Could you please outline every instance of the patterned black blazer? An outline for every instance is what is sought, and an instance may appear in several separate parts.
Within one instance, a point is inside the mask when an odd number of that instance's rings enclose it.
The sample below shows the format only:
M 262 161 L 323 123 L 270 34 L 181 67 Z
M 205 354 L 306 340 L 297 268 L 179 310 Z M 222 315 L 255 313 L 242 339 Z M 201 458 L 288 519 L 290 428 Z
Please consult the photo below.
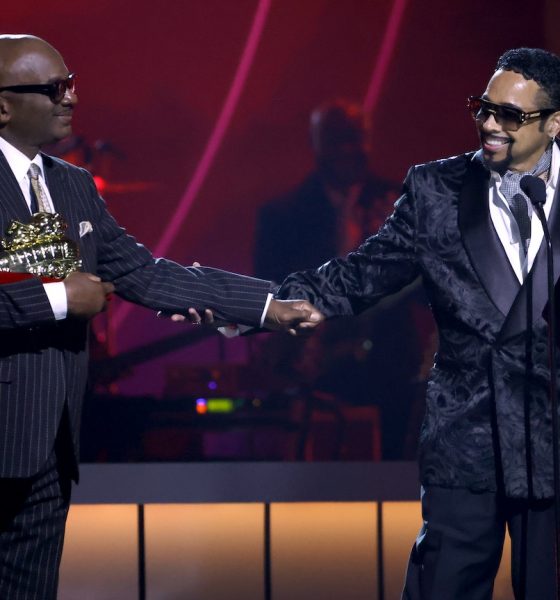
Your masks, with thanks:
M 348 257 L 333 260 L 316 270 L 289 275 L 278 292 L 281 297 L 306 297 L 329 316 L 358 313 L 421 275 L 439 331 L 439 346 L 428 385 L 426 411 L 420 438 L 420 462 L 421 482 L 427 484 L 484 491 L 503 489 L 509 497 L 548 497 L 552 496 L 551 425 L 548 394 L 547 327 L 542 315 L 547 300 L 545 243 L 540 248 L 529 278 L 520 286 L 492 224 L 488 207 L 488 174 L 476 152 L 411 168 L 406 178 L 402 194 L 392 215 L 380 230 Z M 556 280 L 560 274 L 560 200 L 558 192 L 548 221 L 554 239 Z
M 75 319 L 55 320 L 42 284 L 37 278 L 0 286 L 0 477 L 25 477 L 38 473 L 52 449 L 63 410 L 67 406 L 76 457 L 78 452 L 80 414 L 87 373 L 87 323 Z M 114 283 L 118 296 L 156 310 L 183 312 L 189 307 L 212 308 L 219 319 L 258 326 L 270 286 L 269 282 L 208 268 L 183 267 L 165 259 L 155 260 L 147 249 L 138 243 L 117 224 L 98 195 L 91 174 L 60 160 L 43 155 L 45 176 L 56 210 L 68 223 L 67 235 L 79 244 L 84 270 Z M 30 214 L 19 186 L 4 157 L 0 151 L 0 236 L 4 233 L 12 220 L 29 222 Z M 89 223 L 91 231 L 80 237 L 80 223 Z

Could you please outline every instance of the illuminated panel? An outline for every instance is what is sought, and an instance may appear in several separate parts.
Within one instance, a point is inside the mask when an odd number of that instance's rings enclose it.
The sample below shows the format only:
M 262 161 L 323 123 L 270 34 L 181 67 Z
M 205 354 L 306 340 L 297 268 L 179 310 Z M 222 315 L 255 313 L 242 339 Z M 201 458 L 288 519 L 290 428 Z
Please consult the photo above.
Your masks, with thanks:
M 512 596 L 511 577 L 511 547 L 509 535 L 506 535 L 506 539 L 501 563 L 495 582 L 493 600 L 511 600 Z
M 137 505 L 72 505 L 69 513 L 61 568 L 58 600 L 138 600 L 138 566 Z
M 168 504 L 145 506 L 146 538 L 146 580 L 148 598 L 206 598 L 214 600 L 245 598 L 264 600 L 264 506 L 260 504 Z M 377 600 L 376 503 L 278 503 L 271 505 L 271 539 L 272 591 L 274 600 L 307 600 L 311 598 L 343 598 L 347 600 Z M 61 570 L 59 600 L 134 600 L 138 599 L 137 505 L 73 505 L 70 510 Z M 421 524 L 420 502 L 388 502 L 383 504 L 384 591 L 386 599 L 400 598 L 408 556 Z M 511 596 L 510 571 L 510 544 L 507 535 L 503 558 L 495 585 L 493 600 L 509 600 Z
M 190 598 L 214 600 L 231 600 L 235 598 L 262 600 L 264 592 L 263 566 L 264 546 L 264 506 L 260 504 L 167 504 L 163 505 L 145 505 L 146 579 L 146 598 Z
M 399 598 L 402 591 L 408 558 L 413 544 L 422 524 L 421 509 L 419 502 L 385 502 L 382 507 L 383 515 L 383 533 L 385 588 L 385 594 L 387 599 Z M 501 565 L 495 583 L 493 600 L 511 600 L 510 565 L 510 549 L 509 536 L 507 536 Z
M 420 502 L 385 502 L 382 507 L 383 523 L 383 551 L 385 595 L 388 599 L 399 598 L 402 591 L 407 564 L 410 552 L 422 524 Z
M 248 36 L 237 68 L 220 113 L 192 177 L 179 203 L 177 208 L 154 251 L 154 256 L 164 256 L 182 227 L 185 219 L 189 212 L 197 194 L 204 182 L 222 142 L 243 90 L 252 65 L 270 8 L 271 0 L 259 0 Z M 120 304 L 113 317 L 112 325 L 116 330 L 129 313 L 132 307 L 130 303 Z
M 338 598 L 348 600 L 377 600 L 376 503 L 276 503 L 271 505 L 271 529 L 272 597 L 276 600 L 300 600 Z

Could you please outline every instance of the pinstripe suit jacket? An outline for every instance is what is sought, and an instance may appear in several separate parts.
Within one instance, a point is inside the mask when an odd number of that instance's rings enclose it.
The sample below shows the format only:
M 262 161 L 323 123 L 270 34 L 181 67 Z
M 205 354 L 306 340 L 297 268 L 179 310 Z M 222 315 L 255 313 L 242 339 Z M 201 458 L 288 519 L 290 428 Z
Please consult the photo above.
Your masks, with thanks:
M 42 284 L 37 278 L 0 286 L 0 477 L 28 477 L 38 472 L 52 449 L 63 410 L 67 404 L 75 454 L 77 458 L 81 406 L 87 375 L 87 324 L 78 320 L 55 321 L 50 305 Z M 153 309 L 180 312 L 191 306 L 201 309 L 211 307 L 219 319 L 258 326 L 270 286 L 269 282 L 209 268 L 183 267 L 171 261 L 153 258 L 149 251 L 119 227 L 98 195 L 91 175 L 86 171 L 60 160 L 43 155 L 45 176 L 56 209 L 68 224 L 67 235 L 79 244 L 84 271 L 97 274 L 104 280 L 113 282 L 118 296 Z M 29 222 L 30 215 L 18 183 L 0 151 L 0 236 L 13 219 Z M 93 230 L 79 238 L 79 222 L 89 222 Z

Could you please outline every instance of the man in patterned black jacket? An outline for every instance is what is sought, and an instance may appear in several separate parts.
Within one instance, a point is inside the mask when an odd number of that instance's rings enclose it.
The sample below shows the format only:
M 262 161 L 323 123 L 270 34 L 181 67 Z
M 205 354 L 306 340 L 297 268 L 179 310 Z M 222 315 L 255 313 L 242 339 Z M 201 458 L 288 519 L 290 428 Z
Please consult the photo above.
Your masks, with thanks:
M 560 274 L 560 201 L 558 190 L 560 151 L 556 139 L 560 131 L 560 58 L 543 50 L 520 48 L 502 55 L 483 95 L 468 100 L 482 143 L 479 151 L 411 168 L 392 216 L 378 232 L 345 258 L 335 259 L 316 270 L 291 274 L 280 288 L 279 297 L 305 297 L 327 316 L 357 314 L 421 275 L 438 327 L 440 340 L 427 391 L 427 404 L 420 442 L 423 526 L 411 554 L 403 598 L 410 600 L 490 600 L 507 526 L 512 540 L 512 577 L 516 598 L 547 600 L 555 598 L 554 536 L 551 415 L 548 393 L 547 325 L 542 316 L 547 299 L 546 252 L 540 221 L 520 188 L 520 177 L 528 172 L 546 182 L 546 212 L 556 251 L 556 280 Z
M 68 225 L 67 235 L 78 244 L 85 272 L 73 272 L 60 282 L 43 282 L 36 277 L 0 285 L 0 599 L 54 599 L 72 479 L 77 479 L 78 442 L 81 405 L 87 374 L 87 321 L 105 307 L 106 295 L 114 291 L 124 298 L 156 310 L 186 312 L 188 307 L 213 309 L 221 318 L 281 329 L 304 327 L 306 319 L 321 317 L 304 302 L 283 304 L 269 298 L 270 282 L 207 268 L 186 268 L 165 259 L 155 260 L 150 253 L 117 225 L 98 196 L 91 174 L 86 171 L 40 153 L 41 146 L 65 138 L 71 131 L 72 113 L 77 101 L 73 78 L 57 50 L 36 36 L 0 36 L 0 228 L 2 236 L 14 219 L 27 224 L 36 209 L 59 213 Z

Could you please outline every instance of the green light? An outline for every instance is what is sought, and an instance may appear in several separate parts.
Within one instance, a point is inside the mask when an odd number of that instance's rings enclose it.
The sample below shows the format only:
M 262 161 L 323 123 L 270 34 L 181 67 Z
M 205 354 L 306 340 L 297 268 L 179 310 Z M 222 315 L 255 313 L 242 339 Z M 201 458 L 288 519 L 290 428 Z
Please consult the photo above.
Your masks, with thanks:
M 207 404 L 208 413 L 232 413 L 235 409 L 235 401 L 230 398 L 211 398 L 213 399 L 208 399 Z

